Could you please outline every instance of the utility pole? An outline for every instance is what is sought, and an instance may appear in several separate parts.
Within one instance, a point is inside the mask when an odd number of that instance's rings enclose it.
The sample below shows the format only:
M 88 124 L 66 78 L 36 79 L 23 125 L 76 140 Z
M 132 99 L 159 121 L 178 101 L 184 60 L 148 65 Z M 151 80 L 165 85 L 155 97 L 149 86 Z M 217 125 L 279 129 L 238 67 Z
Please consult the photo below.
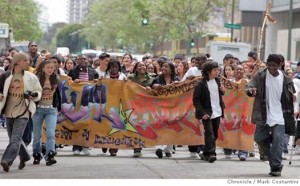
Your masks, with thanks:
M 232 0 L 232 9 L 231 20 L 231 24 L 234 24 L 234 12 L 235 4 L 235 0 Z M 234 29 L 232 27 L 231 29 L 231 42 L 233 42 L 233 33 Z
M 288 44 L 287 59 L 288 60 L 290 61 L 291 59 L 291 49 L 292 33 L 292 28 L 293 24 L 292 26 L 293 20 L 293 0 L 290 0 L 289 12 L 288 31 Z

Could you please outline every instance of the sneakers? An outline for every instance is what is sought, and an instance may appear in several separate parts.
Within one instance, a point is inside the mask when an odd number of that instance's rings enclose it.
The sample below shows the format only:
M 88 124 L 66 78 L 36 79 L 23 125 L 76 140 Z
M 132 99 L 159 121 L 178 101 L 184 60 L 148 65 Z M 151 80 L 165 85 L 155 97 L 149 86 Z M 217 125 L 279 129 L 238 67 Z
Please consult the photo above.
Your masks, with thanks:
M 231 159 L 232 157 L 232 155 L 229 155 L 225 154 L 225 159 Z
M 163 158 L 163 153 L 161 149 L 157 149 L 155 153 L 158 157 L 158 158 L 162 159 L 160 158 Z
M 116 152 L 110 152 L 110 156 L 117 156 Z
M 288 154 L 289 153 L 282 153 L 282 158 L 283 160 L 287 160 Z
M 282 167 L 278 168 L 276 168 L 272 169 L 271 167 L 271 172 L 268 174 L 275 177 L 277 177 L 281 176 Z
M 48 155 L 46 160 L 46 164 L 47 166 L 51 166 L 52 164 L 56 164 L 57 162 L 54 158 L 54 157 L 56 153 L 52 151 L 50 151 Z
M 19 170 L 22 170 L 26 165 L 25 161 L 26 162 L 30 160 L 30 156 L 25 159 L 23 158 L 20 158 L 20 163 L 18 167 Z
M 34 159 L 33 164 L 35 165 L 40 164 L 41 158 L 42 160 L 42 155 L 39 153 L 34 153 L 33 155 Z
M 260 155 L 260 160 L 263 161 L 268 161 L 269 160 L 267 156 L 263 155 Z
M 89 148 L 87 148 L 83 147 L 82 150 L 84 153 L 84 155 L 89 156 L 90 154 Z
M 106 153 L 108 149 L 106 148 L 102 148 L 102 152 L 105 153 Z
M 255 153 L 254 152 L 250 152 L 249 155 L 251 157 L 255 157 Z
M 3 167 L 3 171 L 8 172 L 9 172 L 10 166 L 9 164 L 5 162 L 1 162 L 1 166 Z
M 208 162 L 211 163 L 212 163 L 217 160 L 216 156 L 214 155 L 212 155 L 208 157 Z
M 73 153 L 73 155 L 79 155 L 80 153 L 80 151 L 78 150 L 74 150 Z
M 134 158 L 138 158 L 142 156 L 142 153 L 140 152 L 135 152 L 133 155 Z
M 200 157 L 198 153 L 196 152 L 190 152 L 190 157 L 196 159 L 200 159 Z
M 244 155 L 240 155 L 239 157 L 240 161 L 246 161 L 247 157 Z
M 168 152 L 164 153 L 166 154 L 166 157 L 172 157 L 172 154 Z

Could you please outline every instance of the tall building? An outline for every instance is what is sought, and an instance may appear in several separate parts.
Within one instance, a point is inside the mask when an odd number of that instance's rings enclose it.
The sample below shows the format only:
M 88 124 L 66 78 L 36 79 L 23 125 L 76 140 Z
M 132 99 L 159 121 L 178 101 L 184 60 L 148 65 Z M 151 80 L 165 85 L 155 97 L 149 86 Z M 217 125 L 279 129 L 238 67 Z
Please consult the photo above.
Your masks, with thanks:
M 89 7 L 90 9 L 91 4 L 93 4 L 95 0 L 69 0 L 69 6 L 68 4 L 69 12 L 69 23 L 82 23 L 85 19 L 89 12 Z
M 276 24 L 271 24 L 267 26 L 266 31 L 266 44 L 265 51 L 267 54 L 274 53 L 279 53 L 283 55 L 287 60 L 295 61 L 300 61 L 300 19 L 299 21 L 300 13 L 300 0 L 272 0 L 271 13 L 272 17 L 276 19 Z M 289 16 L 290 10 L 290 4 L 292 1 L 291 12 L 291 16 Z M 289 39 L 289 32 L 291 35 L 291 39 L 289 44 L 288 37 Z M 291 17 L 291 25 L 288 24 Z M 288 54 L 290 51 L 290 60 Z M 289 50 L 289 45 L 291 46 Z

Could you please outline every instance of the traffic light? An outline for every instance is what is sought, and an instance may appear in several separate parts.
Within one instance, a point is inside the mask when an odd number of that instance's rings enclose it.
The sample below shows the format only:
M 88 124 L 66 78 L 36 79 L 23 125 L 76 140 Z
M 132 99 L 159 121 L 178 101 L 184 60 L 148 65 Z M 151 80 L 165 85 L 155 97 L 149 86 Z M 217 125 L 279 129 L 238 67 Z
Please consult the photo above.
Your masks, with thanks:
M 142 17 L 142 25 L 148 25 L 149 23 L 149 19 L 144 17 L 143 19 Z
M 191 47 L 194 47 L 195 45 L 195 40 L 193 39 L 191 39 L 190 44 Z
M 143 27 L 144 25 L 148 25 L 149 23 L 149 17 L 150 15 L 148 10 L 146 10 L 142 12 L 142 23 Z

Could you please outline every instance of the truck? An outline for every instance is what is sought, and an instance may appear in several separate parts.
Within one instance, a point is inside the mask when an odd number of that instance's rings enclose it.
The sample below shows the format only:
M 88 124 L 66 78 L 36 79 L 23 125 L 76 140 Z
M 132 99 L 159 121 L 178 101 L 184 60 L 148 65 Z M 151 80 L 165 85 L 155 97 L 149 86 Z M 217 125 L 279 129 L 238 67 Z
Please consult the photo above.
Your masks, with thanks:
M 248 54 L 251 50 L 251 45 L 247 43 L 237 42 L 232 42 L 214 41 L 209 41 L 206 47 L 206 52 L 210 54 L 214 62 L 215 61 L 219 63 L 219 64 L 223 64 L 223 58 L 224 58 L 226 54 L 230 54 L 237 58 L 241 61 L 243 61 L 247 60 L 248 56 Z

